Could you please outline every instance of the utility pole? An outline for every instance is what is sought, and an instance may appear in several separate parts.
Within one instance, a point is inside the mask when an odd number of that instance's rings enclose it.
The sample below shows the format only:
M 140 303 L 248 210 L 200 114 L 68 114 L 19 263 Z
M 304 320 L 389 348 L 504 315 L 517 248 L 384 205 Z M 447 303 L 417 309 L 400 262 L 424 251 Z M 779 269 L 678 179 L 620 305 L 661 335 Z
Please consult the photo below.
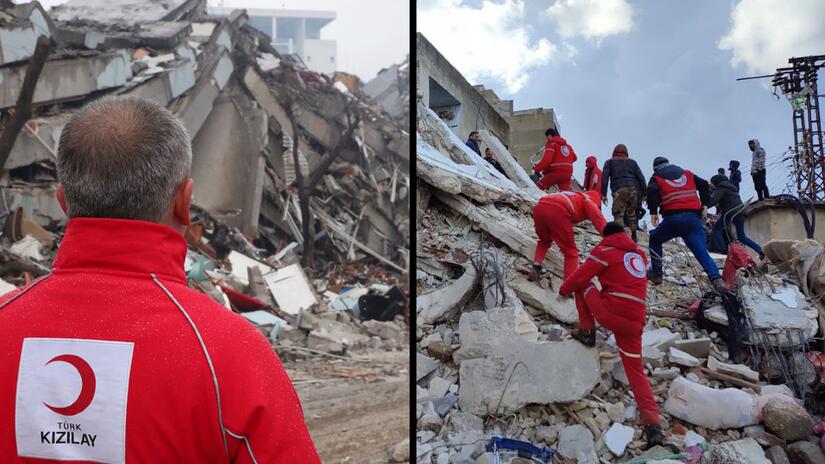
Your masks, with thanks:
M 737 79 L 740 80 L 773 77 L 772 84 L 775 90 L 779 89 L 789 101 L 793 110 L 794 152 L 793 157 L 793 174 L 798 196 L 802 198 L 807 197 L 814 201 L 825 201 L 825 152 L 823 152 L 823 137 L 819 104 L 820 96 L 817 89 L 818 70 L 825 66 L 825 54 L 788 59 L 790 66 L 776 69 L 776 74 Z

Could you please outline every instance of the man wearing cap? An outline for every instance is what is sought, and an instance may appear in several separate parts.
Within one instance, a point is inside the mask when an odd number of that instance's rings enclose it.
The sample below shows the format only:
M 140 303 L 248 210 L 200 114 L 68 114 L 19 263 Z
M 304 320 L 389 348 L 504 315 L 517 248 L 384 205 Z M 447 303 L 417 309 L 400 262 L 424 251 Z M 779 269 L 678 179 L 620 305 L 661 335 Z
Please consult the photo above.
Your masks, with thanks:
M 722 292 L 728 291 L 716 265 L 708 253 L 703 220 L 707 214 L 707 209 L 710 199 L 708 182 L 679 166 L 670 164 L 665 157 L 656 157 L 653 163 L 654 173 L 647 186 L 647 199 L 652 224 L 656 228 L 649 233 L 649 250 L 651 258 L 651 268 L 647 276 L 651 282 L 658 285 L 662 282 L 663 275 L 662 269 L 663 243 L 677 237 L 682 238 L 702 267 L 717 291 Z M 659 222 L 660 209 L 664 218 Z
M 630 386 L 639 409 L 648 446 L 662 443 L 663 437 L 659 422 L 659 412 L 648 380 L 645 375 L 642 359 L 642 335 L 646 321 L 646 299 L 647 279 L 645 274 L 647 262 L 644 254 L 624 231 L 623 225 L 617 222 L 609 222 L 603 229 L 603 239 L 592 251 L 579 268 L 565 279 L 559 290 L 560 295 L 565 296 L 575 293 L 579 320 L 579 329 L 572 332 L 573 337 L 589 347 L 596 346 L 595 322 L 614 333 L 617 345 Z M 600 280 L 601 292 L 597 289 L 592 281 L 595 276 Z
M 534 225 L 538 238 L 533 269 L 530 273 L 530 280 L 535 281 L 539 280 L 542 269 L 541 265 L 549 249 L 554 242 L 558 245 L 564 257 L 564 277 L 568 276 L 574 272 L 578 266 L 578 259 L 579 253 L 574 238 L 573 225 L 588 220 L 592 222 L 597 231 L 601 232 L 605 225 L 606 221 L 600 210 L 599 203 L 601 199 L 599 192 L 591 190 L 584 193 L 580 192 L 559 192 L 541 197 L 533 211 Z
M 550 128 L 545 131 L 546 141 L 543 158 L 539 162 L 534 168 L 534 172 L 543 176 L 535 183 L 541 190 L 545 190 L 557 185 L 560 191 L 571 191 L 571 180 L 573 173 L 573 163 L 578 159 L 573 149 L 564 138 L 560 136 L 556 129 Z

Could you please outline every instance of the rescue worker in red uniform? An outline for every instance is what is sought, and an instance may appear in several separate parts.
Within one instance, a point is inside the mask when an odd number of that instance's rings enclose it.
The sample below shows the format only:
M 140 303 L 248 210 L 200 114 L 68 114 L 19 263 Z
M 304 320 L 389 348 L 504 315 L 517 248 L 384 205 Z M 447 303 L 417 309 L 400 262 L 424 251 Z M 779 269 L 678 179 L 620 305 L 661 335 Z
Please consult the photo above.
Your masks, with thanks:
M 598 166 L 596 157 L 592 155 L 586 158 L 586 169 L 584 178 L 583 187 L 586 190 L 597 190 L 601 191 L 602 175 L 602 171 Z
M 305 425 L 299 398 L 270 343 L 245 319 L 188 286 L 183 264 L 188 250 L 183 234 L 190 221 L 189 211 L 192 192 L 190 138 L 183 126 L 166 108 L 150 101 L 132 97 L 98 99 L 73 115 L 62 131 L 58 151 L 58 201 L 70 220 L 51 272 L 0 299 L 0 462 L 197 463 L 319 463 L 319 459 Z
M 558 186 L 559 190 L 566 191 L 571 191 L 571 181 L 573 174 L 573 164 L 577 159 L 575 152 L 565 139 L 561 137 L 555 129 L 549 128 L 545 133 L 547 139 L 543 158 L 534 167 L 534 172 L 543 175 L 536 184 L 541 190 L 546 190 L 553 186 Z
M 573 225 L 589 219 L 600 234 L 606 222 L 600 210 L 601 195 L 598 191 L 592 190 L 584 193 L 580 192 L 558 192 L 542 197 L 533 210 L 534 225 L 538 237 L 533 268 L 528 279 L 535 281 L 539 280 L 542 270 L 541 264 L 547 252 L 554 242 L 558 245 L 564 257 L 564 277 L 568 276 L 574 272 L 578 266 L 578 259 L 579 253 L 574 238 Z
M 651 268 L 648 274 L 649 281 L 657 285 L 661 283 L 663 278 L 662 266 L 663 244 L 676 237 L 681 237 L 701 266 L 717 291 L 724 293 L 729 291 L 723 280 L 715 263 L 708 253 L 706 235 L 703 220 L 707 214 L 707 206 L 710 200 L 709 185 L 707 181 L 689 171 L 672 164 L 664 157 L 656 157 L 653 164 L 654 173 L 648 184 L 647 193 L 647 200 L 654 228 L 649 234 L 649 249 L 651 257 Z M 659 224 L 659 212 L 661 208 L 664 219 Z
M 579 318 L 579 329 L 572 332 L 573 337 L 588 346 L 596 346 L 595 322 L 613 333 L 631 389 L 639 409 L 648 446 L 663 443 L 663 437 L 659 422 L 659 411 L 648 380 L 645 375 L 642 357 L 642 336 L 646 320 L 647 261 L 644 254 L 624 231 L 622 224 L 610 221 L 604 228 L 602 240 L 573 274 L 566 277 L 558 292 L 563 296 L 575 294 Z M 598 291 L 592 280 L 595 276 L 599 279 L 602 290 Z

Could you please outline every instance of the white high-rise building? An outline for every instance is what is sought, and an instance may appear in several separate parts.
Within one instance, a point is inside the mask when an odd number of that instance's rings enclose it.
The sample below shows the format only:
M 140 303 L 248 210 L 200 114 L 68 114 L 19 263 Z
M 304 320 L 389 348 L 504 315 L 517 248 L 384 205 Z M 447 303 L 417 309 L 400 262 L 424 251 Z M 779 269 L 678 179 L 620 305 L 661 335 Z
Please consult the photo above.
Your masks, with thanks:
M 336 13 L 331 11 L 292 10 L 279 9 L 246 9 L 250 25 L 264 32 L 272 38 L 272 46 L 281 54 L 297 54 L 309 69 L 326 74 L 332 74 L 337 68 L 337 44 L 336 40 L 321 39 L 321 29 L 336 18 Z M 209 8 L 209 13 L 223 15 L 230 12 L 235 8 Z

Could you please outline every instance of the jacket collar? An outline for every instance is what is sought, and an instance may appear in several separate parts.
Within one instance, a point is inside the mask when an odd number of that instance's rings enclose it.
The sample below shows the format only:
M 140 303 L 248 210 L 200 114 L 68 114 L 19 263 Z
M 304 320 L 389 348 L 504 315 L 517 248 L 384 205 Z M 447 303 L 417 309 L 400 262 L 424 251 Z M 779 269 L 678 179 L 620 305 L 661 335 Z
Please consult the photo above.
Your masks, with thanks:
M 65 235 L 56 257 L 53 267 L 55 273 L 92 271 L 108 273 L 129 273 L 147 276 L 152 273 L 186 283 L 184 264 L 187 251 L 187 245 L 183 236 L 166 226 L 155 223 L 137 220 L 98 218 L 73 218 L 68 221 Z

